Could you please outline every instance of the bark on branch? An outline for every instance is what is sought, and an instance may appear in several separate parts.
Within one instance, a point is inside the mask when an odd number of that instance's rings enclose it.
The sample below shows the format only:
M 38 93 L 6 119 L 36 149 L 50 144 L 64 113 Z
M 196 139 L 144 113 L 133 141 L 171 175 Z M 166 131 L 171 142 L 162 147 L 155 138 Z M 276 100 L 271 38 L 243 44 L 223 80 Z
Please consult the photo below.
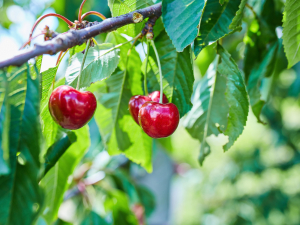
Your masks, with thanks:
M 83 44 L 85 41 L 102 33 L 109 32 L 126 25 L 135 23 L 140 22 L 145 19 L 151 17 L 157 17 L 161 16 L 161 2 L 152 6 L 143 9 L 137 10 L 127 14 L 122 15 L 117 17 L 109 18 L 101 22 L 95 22 L 92 26 L 79 30 L 69 30 L 68 32 L 60 34 L 51 40 L 45 42 L 41 44 L 36 44 L 31 48 L 19 51 L 19 53 L 13 57 L 6 60 L 0 62 L 0 69 L 11 65 L 20 66 L 26 62 L 30 59 L 43 54 L 48 54 L 52 55 L 60 51 L 65 51 L 69 48 L 79 45 Z

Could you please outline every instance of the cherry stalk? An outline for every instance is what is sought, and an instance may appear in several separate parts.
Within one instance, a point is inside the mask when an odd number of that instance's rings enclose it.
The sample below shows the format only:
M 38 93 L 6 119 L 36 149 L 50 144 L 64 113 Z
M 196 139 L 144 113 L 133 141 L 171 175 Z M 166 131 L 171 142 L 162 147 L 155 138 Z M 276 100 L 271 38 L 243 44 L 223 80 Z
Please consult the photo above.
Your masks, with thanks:
M 145 95 L 148 95 L 147 78 L 147 69 L 149 54 L 150 51 L 149 50 L 150 46 L 148 38 L 147 41 L 147 46 L 146 61 L 145 69 L 144 80 L 144 87 Z
M 156 48 L 155 44 L 153 40 L 151 40 L 151 42 L 153 49 L 154 49 L 158 64 L 160 77 L 160 98 L 159 103 L 163 103 L 163 79 L 161 66 L 159 57 L 158 52 Z

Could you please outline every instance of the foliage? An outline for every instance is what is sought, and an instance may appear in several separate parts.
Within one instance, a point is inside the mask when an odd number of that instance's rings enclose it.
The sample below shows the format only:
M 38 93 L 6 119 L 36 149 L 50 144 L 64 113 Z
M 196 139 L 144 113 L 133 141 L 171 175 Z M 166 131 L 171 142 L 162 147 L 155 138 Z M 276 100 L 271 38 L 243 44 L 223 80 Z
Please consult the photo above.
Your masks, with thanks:
M 290 67 L 297 63 L 300 59 L 300 53 L 299 49 L 300 45 L 299 36 L 300 23 L 299 21 L 300 11 L 299 9 L 300 5 L 299 1 L 295 1 L 289 0 L 286 3 L 284 15 L 285 15 L 285 20 L 283 24 L 283 41 L 285 49 L 286 54 L 289 62 L 289 67 Z
M 30 73 L 30 69 L 28 63 L 20 68 L 14 69 L 10 72 L 5 74 L 8 84 L 8 92 L 6 96 L 8 103 L 6 106 L 10 108 L 10 115 L 8 125 L 10 126 L 9 133 L 9 162 L 10 174 L 0 176 L 1 192 L 1 199 L 0 224 L 31 224 L 36 218 L 41 208 L 43 201 L 42 191 L 38 184 L 38 176 L 42 169 L 40 159 L 42 140 L 41 129 L 39 119 L 39 75 Z M 13 213 L 18 213 L 23 220 L 19 220 Z
M 198 26 L 200 22 L 201 13 L 205 4 L 205 1 L 191 1 L 185 2 L 178 0 L 167 0 L 163 1 L 162 8 L 162 15 L 165 28 L 172 41 L 178 52 L 180 52 L 195 39 L 198 33 Z M 184 27 L 184 30 L 179 28 Z M 176 24 L 176 26 L 173 25 Z
M 225 152 L 231 147 L 243 130 L 248 116 L 248 102 L 246 90 L 241 74 L 237 66 L 231 58 L 231 57 L 219 44 L 217 47 L 217 51 L 219 55 L 214 62 L 214 66 L 201 81 L 196 87 L 196 89 L 193 101 L 194 106 L 185 119 L 185 126 L 190 134 L 201 141 L 201 145 L 199 161 L 202 165 L 204 159 L 210 152 L 210 148 L 207 143 L 206 138 L 213 134 L 217 136 L 219 133 L 223 133 L 229 137 L 228 143 L 223 147 Z
M 46 58 L 41 56 L 19 67 L 8 67 L 0 71 L 0 225 L 17 224 L 69 224 L 59 217 L 59 211 L 66 203 L 75 205 L 74 216 L 66 220 L 75 224 L 109 224 L 126 225 L 148 224 L 158 201 L 148 188 L 142 185 L 134 171 L 142 174 L 153 171 L 158 149 L 164 149 L 178 162 L 188 163 L 202 173 L 191 177 L 204 179 L 196 185 L 189 184 L 189 178 L 181 178 L 187 180 L 185 197 L 195 202 L 195 195 L 200 205 L 189 204 L 183 211 L 197 212 L 194 216 L 181 218 L 181 213 L 175 216 L 179 222 L 173 224 L 212 224 L 211 220 L 205 220 L 211 215 L 219 218 L 221 224 L 277 224 L 282 220 L 270 219 L 275 212 L 279 212 L 295 224 L 294 212 L 300 213 L 296 206 L 299 202 L 299 188 L 292 192 L 279 182 L 266 188 L 259 187 L 257 192 L 246 189 L 248 182 L 261 185 L 269 173 L 285 181 L 300 176 L 293 175 L 299 166 L 299 125 L 294 115 L 299 115 L 299 75 L 291 72 L 299 68 L 299 30 L 300 2 L 293 0 L 286 0 L 285 4 L 280 0 L 253 1 L 249 0 L 212 0 L 200 1 L 162 0 L 162 15 L 153 27 L 155 44 L 159 55 L 157 59 L 152 46 L 147 50 L 147 39 L 135 38 L 143 29 L 147 20 L 125 26 L 96 38 L 88 50 L 79 85 L 80 89 L 93 92 L 97 99 L 97 108 L 93 118 L 87 125 L 76 131 L 65 130 L 54 122 L 49 112 L 48 103 L 52 91 L 57 87 L 64 84 L 76 87 L 86 44 L 69 49 L 65 57 L 69 57 L 66 68 L 62 60 L 55 66 L 42 71 L 42 63 L 47 63 Z M 145 95 L 144 79 L 150 93 L 160 89 L 159 61 L 162 69 L 163 90 L 169 101 L 177 106 L 181 119 L 180 126 L 171 138 L 154 140 L 145 134 L 140 126 L 135 123 L 128 110 L 129 99 L 134 95 Z M 108 0 L 106 15 L 115 17 L 155 4 L 150 0 Z M 263 132 L 246 133 L 249 123 L 258 126 L 255 120 L 266 125 L 264 132 L 273 138 L 266 144 L 251 143 L 244 137 L 265 136 Z M 74 17 L 76 11 L 75 4 L 80 5 L 80 1 L 56 1 L 50 4 L 58 12 L 65 12 L 65 16 Z M 272 160 L 264 154 L 277 155 L 277 152 L 267 153 L 268 148 L 277 148 L 284 146 L 284 154 L 291 154 L 291 158 Z M 6 10 L 13 4 L 31 8 L 30 1 L 0 1 L 0 12 Z M 225 151 L 236 149 L 217 157 L 217 162 L 213 163 L 216 152 L 216 144 Z M 1 26 L 7 28 L 13 22 L 2 12 Z M 91 2 L 84 5 L 84 11 L 102 4 L 97 0 L 93 7 Z M 194 152 L 195 147 L 200 149 L 199 160 Z M 67 27 L 60 24 L 57 30 L 61 31 Z M 285 108 L 292 110 L 296 114 L 286 113 Z M 239 208 L 239 212 L 233 212 L 231 208 Z M 195 160 L 203 166 L 200 170 Z M 249 206 L 256 212 L 250 214 Z M 295 107 L 287 106 L 291 102 Z

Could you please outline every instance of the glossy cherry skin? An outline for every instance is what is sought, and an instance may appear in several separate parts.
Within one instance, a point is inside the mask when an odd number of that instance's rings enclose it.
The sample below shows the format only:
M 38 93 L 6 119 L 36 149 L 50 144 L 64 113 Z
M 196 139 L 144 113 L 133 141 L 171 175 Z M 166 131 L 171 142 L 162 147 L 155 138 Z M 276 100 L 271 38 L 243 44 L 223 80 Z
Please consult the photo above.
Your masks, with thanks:
M 140 95 L 135 95 L 130 98 L 129 105 L 129 110 L 131 115 L 137 124 L 139 125 L 138 117 L 139 111 L 142 105 L 147 102 L 152 100 L 149 97 Z
M 88 91 L 81 92 L 69 86 L 63 85 L 56 88 L 52 93 L 49 100 L 49 110 L 51 115 L 55 122 L 59 124 L 62 128 L 73 130 L 78 129 L 84 126 L 92 117 L 95 111 L 97 104 L 96 98 L 95 98 L 94 94 Z
M 159 102 L 160 98 L 160 91 L 155 91 L 151 93 L 147 96 L 150 98 L 151 98 L 151 100 L 155 102 Z M 163 103 L 169 103 L 169 102 L 165 94 L 163 94 Z
M 162 104 L 151 101 L 153 102 L 147 102 L 143 104 L 139 111 L 139 123 L 142 128 L 146 134 L 153 138 L 162 138 L 170 136 L 176 129 L 178 125 L 180 117 L 179 112 L 176 106 L 172 103 Z

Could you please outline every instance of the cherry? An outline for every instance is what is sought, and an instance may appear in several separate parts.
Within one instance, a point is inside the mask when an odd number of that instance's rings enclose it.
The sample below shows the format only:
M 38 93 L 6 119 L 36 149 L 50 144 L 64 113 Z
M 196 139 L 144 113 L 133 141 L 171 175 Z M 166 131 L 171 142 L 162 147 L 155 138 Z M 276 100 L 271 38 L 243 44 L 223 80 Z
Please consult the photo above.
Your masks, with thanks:
M 155 102 L 159 102 L 160 98 L 160 91 L 155 91 L 151 93 L 147 96 L 150 98 L 151 98 L 151 100 Z M 169 103 L 169 102 L 165 94 L 163 94 L 163 103 Z
M 147 102 L 143 104 L 139 111 L 139 123 L 146 134 L 153 138 L 161 138 L 170 136 L 176 129 L 178 125 L 180 117 L 179 112 L 177 108 L 173 103 L 169 103 L 163 104 L 151 101 L 153 102 Z
M 94 94 L 88 91 L 81 92 L 69 86 L 63 85 L 56 88 L 52 93 L 49 100 L 49 110 L 51 115 L 55 122 L 59 124 L 60 126 L 64 128 L 73 130 L 78 129 L 85 125 L 92 117 L 95 111 L 97 104 Z
M 137 124 L 139 124 L 138 118 L 139 110 L 144 103 L 152 100 L 149 97 L 140 95 L 135 95 L 130 98 L 129 105 L 129 110 L 131 115 Z

